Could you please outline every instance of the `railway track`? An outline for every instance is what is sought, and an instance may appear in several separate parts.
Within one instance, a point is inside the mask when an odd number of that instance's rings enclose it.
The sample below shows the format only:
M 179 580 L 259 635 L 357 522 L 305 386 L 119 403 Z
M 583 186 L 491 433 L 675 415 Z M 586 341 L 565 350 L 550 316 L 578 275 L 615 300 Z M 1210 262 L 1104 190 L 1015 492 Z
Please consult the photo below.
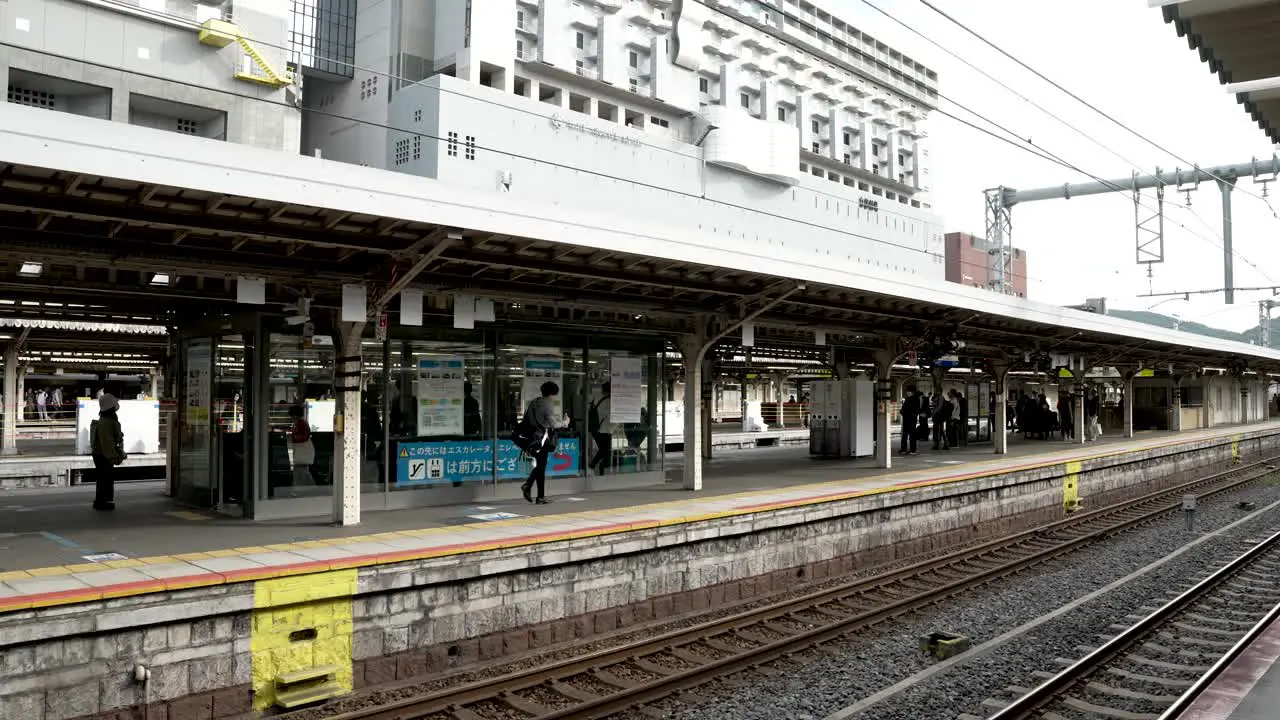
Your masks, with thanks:
M 1250 483 L 1277 472 L 1274 458 L 1222 472 L 1106 508 L 1075 515 L 1038 528 L 875 576 L 673 631 L 646 640 L 392 703 L 333 716 L 329 720 L 557 720 L 602 718 L 649 705 L 671 695 L 721 677 L 748 670 L 851 635 L 863 629 L 1010 576 L 1179 510 L 1182 496 L 1193 493 L 1203 499 Z
M 1062 720 L 1082 718 L 1124 718 L 1128 720 L 1173 720 L 1216 669 L 1242 649 L 1275 615 L 1280 602 L 1280 581 L 1276 580 L 1280 562 L 1280 532 L 1256 544 L 1188 590 L 1141 617 L 1077 661 L 1057 660 L 1068 667 L 1056 674 L 1041 673 L 1044 682 L 1033 689 L 1009 688 L 1020 695 L 1011 703 L 988 699 L 987 703 L 1001 708 L 987 720 Z M 977 720 L 975 716 L 961 715 L 959 720 Z

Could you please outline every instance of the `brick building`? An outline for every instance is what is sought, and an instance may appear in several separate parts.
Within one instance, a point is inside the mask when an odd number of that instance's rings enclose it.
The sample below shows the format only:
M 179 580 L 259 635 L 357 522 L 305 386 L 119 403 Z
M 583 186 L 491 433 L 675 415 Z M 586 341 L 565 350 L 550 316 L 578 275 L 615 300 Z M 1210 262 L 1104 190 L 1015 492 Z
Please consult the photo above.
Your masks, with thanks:
M 947 281 L 983 288 L 988 287 L 988 253 L 989 245 L 985 239 L 961 232 L 946 233 L 944 240 L 945 256 L 945 276 Z M 1011 269 L 1013 292 L 1019 297 L 1027 297 L 1027 257 L 1025 252 L 1015 247 L 1012 251 L 1012 265 Z

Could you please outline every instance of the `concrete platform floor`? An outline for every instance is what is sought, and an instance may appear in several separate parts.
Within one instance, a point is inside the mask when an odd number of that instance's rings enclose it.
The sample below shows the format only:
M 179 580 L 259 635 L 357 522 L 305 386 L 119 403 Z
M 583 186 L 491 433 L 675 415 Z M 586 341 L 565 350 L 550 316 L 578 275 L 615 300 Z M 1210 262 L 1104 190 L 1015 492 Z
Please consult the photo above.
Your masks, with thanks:
M 990 443 L 939 453 L 923 447 L 916 457 L 895 457 L 892 472 L 875 468 L 872 459 L 826 460 L 809 458 L 807 448 L 783 447 L 724 452 L 706 465 L 703 492 L 692 494 L 673 484 L 554 497 L 551 505 L 534 505 L 519 501 L 498 501 L 364 513 L 362 525 L 350 528 L 331 527 L 328 517 L 260 522 L 214 517 L 207 512 L 183 507 L 165 495 L 162 481 L 117 484 L 117 510 L 107 514 L 91 510 L 93 486 L 0 491 L 0 572 L 83 564 L 96 555 L 114 553 L 127 558 L 215 551 L 246 546 L 264 546 L 362 536 L 385 532 L 469 526 L 507 517 L 476 517 L 503 513 L 548 520 L 558 515 L 616 509 L 641 510 L 640 506 L 680 501 L 686 515 L 719 510 L 716 499 L 731 493 L 792 489 L 806 495 L 811 484 L 846 480 L 861 489 L 1004 467 L 1117 452 L 1174 439 L 1176 433 L 1146 432 L 1129 441 L 1114 435 L 1085 445 L 1011 437 L 1009 456 L 995 457 Z M 667 455 L 669 464 L 679 463 L 679 453 Z

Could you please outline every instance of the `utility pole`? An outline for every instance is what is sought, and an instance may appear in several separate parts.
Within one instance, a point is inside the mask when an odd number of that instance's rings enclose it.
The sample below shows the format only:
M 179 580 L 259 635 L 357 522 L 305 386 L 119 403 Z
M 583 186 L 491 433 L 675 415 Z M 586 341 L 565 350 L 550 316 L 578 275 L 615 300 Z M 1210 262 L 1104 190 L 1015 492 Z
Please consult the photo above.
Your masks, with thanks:
M 1271 331 L 1272 309 L 1278 305 L 1277 301 L 1270 299 L 1259 301 L 1259 345 L 1267 348 L 1271 348 Z
M 1239 179 L 1248 179 L 1264 185 L 1280 177 L 1280 157 L 1274 154 L 1270 159 L 1207 168 L 1179 169 L 1144 175 L 1135 173 L 1131 177 L 1026 190 L 1001 187 L 986 191 L 986 222 L 993 251 L 1011 246 L 1011 208 L 1020 203 L 1121 192 L 1132 192 L 1135 203 L 1135 235 L 1137 262 L 1148 266 L 1149 276 L 1151 266 L 1164 261 L 1163 193 L 1166 187 L 1172 187 L 1175 191 L 1187 193 L 1189 204 L 1191 191 L 1197 189 L 1200 183 L 1212 181 L 1217 184 L 1222 195 L 1225 298 L 1227 304 L 1234 304 L 1235 296 L 1233 265 L 1231 215 L 1231 193 Z M 1156 189 L 1158 206 L 1152 217 L 1144 218 L 1141 212 L 1141 190 Z M 1004 285 L 1004 270 L 992 258 L 989 262 L 989 282 L 994 290 Z

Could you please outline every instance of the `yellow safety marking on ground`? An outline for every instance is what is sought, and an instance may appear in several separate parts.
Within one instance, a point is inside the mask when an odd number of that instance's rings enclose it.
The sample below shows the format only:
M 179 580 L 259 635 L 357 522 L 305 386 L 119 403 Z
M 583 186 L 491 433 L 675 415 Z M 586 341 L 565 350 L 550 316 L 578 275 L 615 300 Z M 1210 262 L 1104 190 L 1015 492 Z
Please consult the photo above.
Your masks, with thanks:
M 212 519 L 212 516 L 204 515 L 199 513 L 187 511 L 174 511 L 165 513 L 167 516 L 190 521 L 200 521 Z
M 45 577 L 65 575 L 72 573 L 66 566 L 57 566 L 55 567 L 50 567 L 33 569 L 28 571 L 32 577 Z
M 350 569 L 255 581 L 255 608 L 252 614 L 251 635 L 252 679 L 255 709 L 266 710 L 275 704 L 275 680 L 282 674 L 328 665 L 339 667 L 336 679 L 344 693 L 353 690 L 352 601 L 357 589 L 358 573 L 357 569 Z
M 28 579 L 34 576 L 28 571 L 20 571 L 12 571 L 0 572 L 0 583 L 7 580 Z
M 238 554 L 253 554 L 270 552 L 265 546 L 247 546 L 243 547 L 234 548 L 234 551 Z
M 172 556 L 174 559 L 182 561 L 203 560 L 212 559 L 212 556 L 206 552 L 194 552 L 188 553 L 176 554 Z
M 1065 470 L 1063 482 L 1063 497 L 1064 509 L 1069 512 L 1073 510 L 1078 506 L 1079 500 L 1078 481 L 1082 468 L 1082 461 L 1070 461 L 1065 464 Z
M 125 559 L 121 560 L 117 560 L 105 561 L 99 564 L 102 566 L 113 569 L 123 569 L 144 566 L 146 563 L 139 559 Z
M 1231 450 L 1231 462 L 1233 465 L 1240 464 L 1241 460 L 1240 447 L 1239 448 L 1240 440 L 1239 434 L 1232 437 Z

